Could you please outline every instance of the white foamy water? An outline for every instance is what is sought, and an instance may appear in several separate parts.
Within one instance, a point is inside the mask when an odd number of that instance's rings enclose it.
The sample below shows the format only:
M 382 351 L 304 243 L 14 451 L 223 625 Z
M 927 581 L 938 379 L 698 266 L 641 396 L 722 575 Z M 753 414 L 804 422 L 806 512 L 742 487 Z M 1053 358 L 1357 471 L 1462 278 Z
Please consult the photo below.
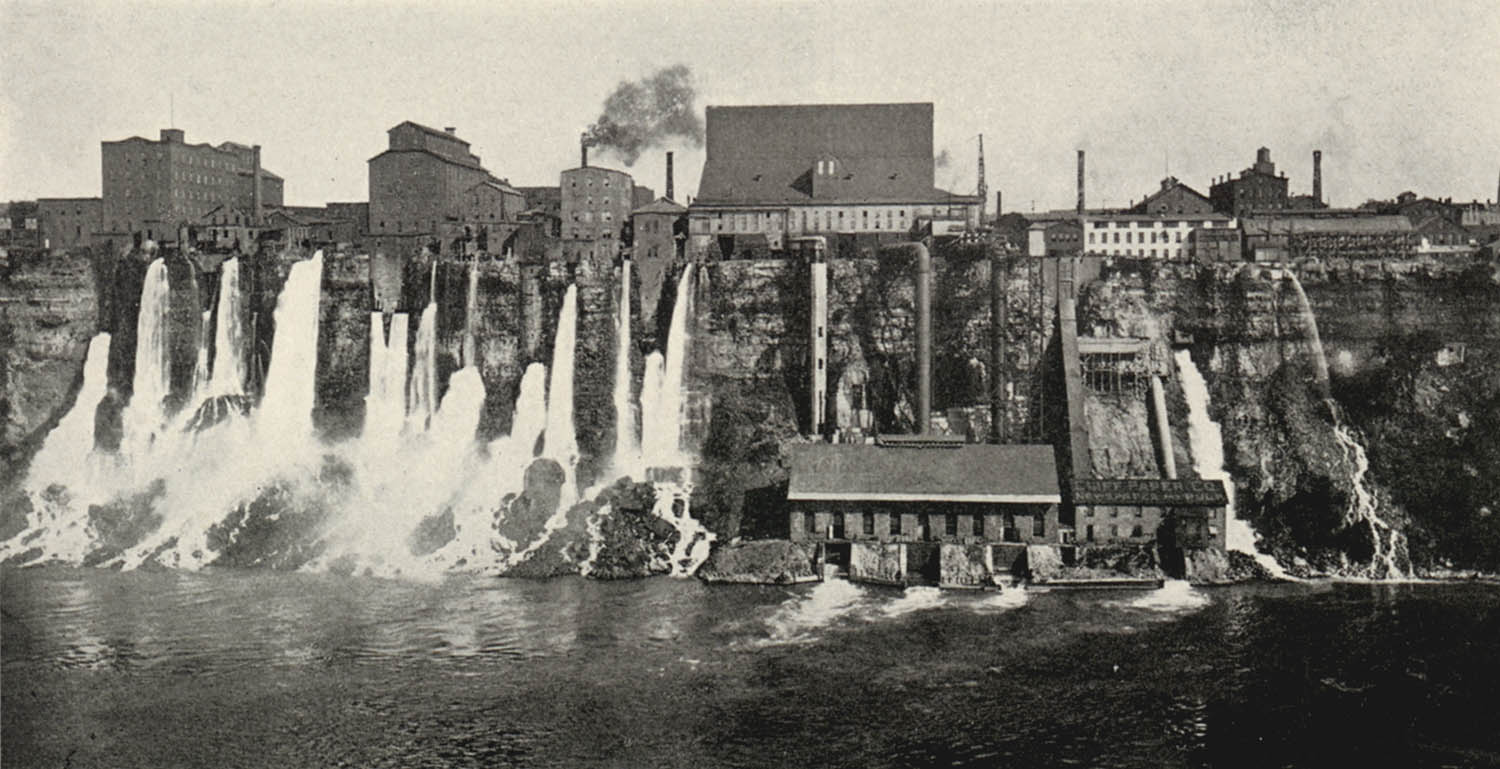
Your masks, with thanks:
M 210 395 L 235 395 L 243 393 L 246 377 L 247 336 L 245 326 L 245 313 L 240 286 L 240 263 L 237 257 L 224 261 L 220 268 L 220 282 L 216 310 L 214 338 L 214 352 L 209 389 Z
M 1161 588 L 1143 594 L 1129 601 L 1114 601 L 1109 604 L 1128 608 L 1165 612 L 1186 611 L 1201 608 L 1212 601 L 1209 597 L 1184 580 L 1169 579 L 1164 582 Z
M 631 355 L 631 259 L 622 260 L 620 284 L 615 322 L 616 332 L 615 344 L 616 352 L 612 401 L 615 412 L 615 446 L 612 462 L 612 475 L 640 478 L 641 447 L 636 422 L 636 402 L 632 396 Z
M 1210 395 L 1205 381 L 1187 349 L 1182 349 L 1175 354 L 1180 380 L 1189 409 L 1189 439 L 1195 470 L 1200 478 L 1207 480 L 1217 480 L 1223 485 L 1228 501 L 1225 512 L 1227 549 L 1251 555 L 1275 577 L 1290 578 L 1275 558 L 1259 549 L 1254 531 L 1247 522 L 1236 516 L 1235 487 L 1232 479 L 1224 469 L 1223 440 L 1220 426 L 1211 416 L 1209 411 Z

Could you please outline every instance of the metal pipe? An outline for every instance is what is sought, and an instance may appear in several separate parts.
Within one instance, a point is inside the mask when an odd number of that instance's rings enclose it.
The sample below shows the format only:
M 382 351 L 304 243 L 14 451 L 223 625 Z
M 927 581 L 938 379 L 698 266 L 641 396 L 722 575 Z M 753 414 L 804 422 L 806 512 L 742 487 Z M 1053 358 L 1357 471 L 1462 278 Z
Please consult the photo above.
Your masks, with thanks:
M 1177 476 L 1170 424 L 1167 412 L 1163 386 L 1159 375 L 1152 373 L 1150 383 L 1151 391 L 1155 413 L 1155 420 L 1162 454 L 1161 469 L 1166 478 L 1176 480 Z
M 918 265 L 916 288 L 917 319 L 918 395 L 917 434 L 922 435 L 929 433 L 932 404 L 931 381 L 932 331 L 931 323 L 932 263 L 929 251 L 923 243 L 911 243 L 917 255 Z

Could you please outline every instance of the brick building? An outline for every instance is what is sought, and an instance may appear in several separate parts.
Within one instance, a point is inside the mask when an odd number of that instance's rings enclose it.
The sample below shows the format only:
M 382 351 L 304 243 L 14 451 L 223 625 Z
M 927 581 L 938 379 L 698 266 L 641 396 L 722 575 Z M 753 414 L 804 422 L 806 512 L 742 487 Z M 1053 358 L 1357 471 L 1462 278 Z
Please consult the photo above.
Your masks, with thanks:
M 1211 187 L 1209 196 L 1215 210 L 1240 218 L 1251 211 L 1272 211 L 1283 210 L 1288 207 L 1288 181 L 1284 174 L 1278 176 L 1268 148 L 1262 147 L 1257 150 L 1256 162 L 1250 167 L 1243 170 L 1237 178 L 1226 176 L 1218 178 Z
M 7 248 L 19 248 L 38 249 L 42 248 L 42 235 L 37 201 L 13 201 L 6 204 L 0 210 L 0 246 Z
M 197 219 L 216 208 L 226 206 L 252 213 L 262 206 L 282 206 L 284 185 L 282 178 L 260 167 L 260 148 L 227 141 L 218 145 L 186 143 L 182 129 L 161 129 L 159 142 L 137 137 L 101 143 L 103 189 L 101 232 L 116 234 L 142 233 L 148 239 L 175 240 L 178 227 Z
M 471 152 L 469 143 L 457 137 L 455 128 L 437 130 L 407 120 L 388 130 L 388 149 L 368 160 L 369 186 L 368 223 L 369 236 L 377 245 L 398 250 L 414 250 L 435 241 L 441 250 L 451 249 L 454 242 L 467 236 L 474 238 L 493 229 L 508 233 L 522 210 L 523 195 L 485 169 L 478 156 Z
M 636 206 L 633 178 L 627 173 L 603 167 L 585 165 L 563 171 L 560 176 L 560 213 L 564 258 L 570 261 L 589 258 L 612 259 L 619 253 L 626 235 L 632 211 Z
M 62 249 L 89 245 L 102 228 L 102 198 L 41 198 L 37 202 L 43 248 Z
M 1174 177 L 1169 176 L 1161 181 L 1160 189 L 1145 198 L 1130 209 L 1128 213 L 1160 215 L 1207 214 L 1215 211 L 1211 200 Z
M 1086 214 L 1081 220 L 1084 232 L 1082 246 L 1084 253 L 1092 255 L 1185 260 L 1200 258 L 1197 247 L 1200 242 L 1221 242 L 1203 234 L 1212 231 L 1233 231 L 1237 221 L 1228 215 L 1210 211 L 1205 213 L 1163 214 Z
M 697 197 L 690 206 L 689 251 L 696 256 L 718 253 L 731 258 L 743 242 L 763 246 L 774 252 L 785 251 L 789 237 L 823 235 L 841 246 L 854 240 L 836 236 L 863 235 L 876 240 L 906 240 L 919 221 L 957 220 L 977 228 L 983 199 L 949 192 L 934 187 L 933 110 L 932 103 L 709 107 L 706 111 L 707 154 Z

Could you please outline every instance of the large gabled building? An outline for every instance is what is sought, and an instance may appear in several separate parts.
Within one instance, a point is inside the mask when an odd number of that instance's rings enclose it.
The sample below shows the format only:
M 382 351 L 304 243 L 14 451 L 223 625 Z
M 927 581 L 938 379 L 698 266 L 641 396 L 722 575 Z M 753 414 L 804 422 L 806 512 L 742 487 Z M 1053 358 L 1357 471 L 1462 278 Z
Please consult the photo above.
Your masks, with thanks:
M 1278 211 L 1288 208 L 1288 181 L 1285 175 L 1277 175 L 1269 148 L 1262 147 L 1257 150 L 1256 161 L 1252 166 L 1241 171 L 1238 177 L 1225 176 L 1218 178 L 1211 187 L 1209 196 L 1215 210 L 1236 217 L 1242 217 L 1253 211 Z
M 976 228 L 983 200 L 977 196 L 952 194 L 934 186 L 933 106 L 930 102 L 899 104 L 805 105 L 707 107 L 707 155 L 696 199 L 690 205 L 689 249 L 691 256 L 732 256 L 739 251 L 785 251 L 789 237 L 825 236 L 834 244 L 854 243 L 856 239 L 906 240 L 920 223 L 956 219 Z
M 369 160 L 369 199 L 368 228 L 377 247 L 410 250 L 436 242 L 440 250 L 450 250 L 457 239 L 471 242 L 480 237 L 502 239 L 512 231 L 523 207 L 524 195 L 490 173 L 452 127 L 438 130 L 408 120 L 388 130 L 388 148 Z

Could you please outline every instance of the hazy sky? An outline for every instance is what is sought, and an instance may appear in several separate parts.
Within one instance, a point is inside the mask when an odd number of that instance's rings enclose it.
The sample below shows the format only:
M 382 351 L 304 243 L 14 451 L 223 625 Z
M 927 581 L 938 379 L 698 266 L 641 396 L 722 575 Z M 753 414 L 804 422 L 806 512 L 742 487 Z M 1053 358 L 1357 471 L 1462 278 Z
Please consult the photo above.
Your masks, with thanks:
M 1310 191 L 1310 152 L 1323 149 L 1325 197 L 1338 206 L 1405 191 L 1462 199 L 1495 197 L 1500 163 L 1500 2 L 1294 2 L 944 3 L 739 2 L 735 3 L 574 2 L 190 3 L 141 6 L 121 2 L 21 4 L 6 0 L 0 14 L 0 199 L 100 194 L 100 140 L 158 136 L 175 101 L 175 123 L 192 141 L 260 143 L 266 167 L 285 177 L 288 204 L 367 199 L 366 161 L 386 146 L 385 130 L 407 118 L 437 127 L 455 126 L 492 172 L 519 185 L 556 184 L 558 171 L 577 164 L 577 141 L 615 85 L 679 62 L 692 68 L 702 106 L 785 103 L 933 101 L 936 148 L 949 150 L 954 162 L 938 171 L 938 186 L 972 191 L 976 134 L 985 134 L 990 190 L 1003 189 L 1008 211 L 1071 206 L 1075 148 L 1087 149 L 1090 204 L 1121 204 L 1155 190 L 1165 170 L 1206 193 L 1211 177 L 1249 166 L 1257 146 L 1269 146 L 1295 193 Z M 696 191 L 703 151 L 677 147 L 678 198 Z M 641 183 L 662 191 L 662 150 L 652 150 L 630 169 Z

